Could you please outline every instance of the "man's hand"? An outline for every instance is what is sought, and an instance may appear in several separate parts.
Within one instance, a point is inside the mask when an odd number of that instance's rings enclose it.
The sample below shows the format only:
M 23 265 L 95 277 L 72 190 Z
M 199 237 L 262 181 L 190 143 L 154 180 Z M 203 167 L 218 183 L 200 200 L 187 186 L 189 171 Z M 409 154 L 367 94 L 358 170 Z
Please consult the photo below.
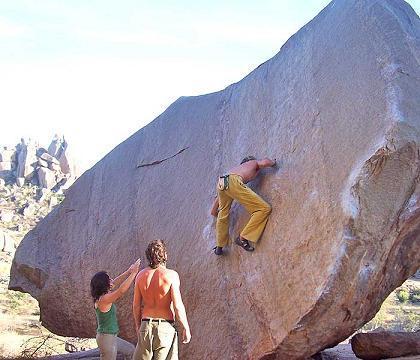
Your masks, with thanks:
M 188 330 L 184 329 L 183 328 L 182 335 L 182 343 L 185 344 L 189 343 L 191 339 L 191 334 L 189 328 Z
M 259 160 L 257 162 L 259 169 L 261 169 L 269 167 L 274 167 L 276 164 L 276 159 L 273 160 L 268 158 L 263 158 L 265 159 Z

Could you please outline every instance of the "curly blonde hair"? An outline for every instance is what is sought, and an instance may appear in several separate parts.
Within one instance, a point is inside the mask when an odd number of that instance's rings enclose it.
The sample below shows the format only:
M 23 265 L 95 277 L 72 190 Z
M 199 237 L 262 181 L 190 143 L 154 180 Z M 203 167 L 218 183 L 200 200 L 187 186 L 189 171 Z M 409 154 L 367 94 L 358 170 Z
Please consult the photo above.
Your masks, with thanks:
M 145 253 L 148 261 L 151 268 L 156 268 L 160 265 L 165 265 L 167 260 L 167 251 L 165 242 L 163 240 L 157 239 L 158 240 L 153 240 L 148 246 Z

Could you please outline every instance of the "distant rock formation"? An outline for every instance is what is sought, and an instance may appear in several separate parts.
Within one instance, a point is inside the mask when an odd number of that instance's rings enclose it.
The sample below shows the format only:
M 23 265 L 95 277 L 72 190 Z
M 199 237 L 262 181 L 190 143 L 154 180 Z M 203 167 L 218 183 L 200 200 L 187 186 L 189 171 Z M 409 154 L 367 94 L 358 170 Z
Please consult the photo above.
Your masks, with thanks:
M 14 253 L 16 246 L 27 232 L 35 226 L 38 221 L 44 217 L 64 198 L 64 194 L 29 184 L 24 187 L 20 187 L 16 184 L 5 184 L 4 180 L 0 178 L 0 252 L 6 253 L 11 256 Z
M 79 175 L 77 167 L 68 154 L 68 144 L 64 137 L 55 136 L 47 150 L 34 143 L 30 140 L 21 139 L 21 142 L 13 148 L 5 146 L 0 149 L 0 177 L 8 182 L 16 183 L 19 187 L 29 183 L 44 188 L 57 190 L 61 188 L 68 188 Z
M 29 292 L 39 300 L 43 325 L 56 333 L 70 336 L 95 337 L 95 316 L 88 290 L 90 278 L 96 271 L 107 270 L 113 276 L 125 269 L 135 258 L 143 255 L 149 241 L 159 236 L 168 242 L 169 266 L 179 270 L 183 295 L 192 329 L 192 343 L 180 347 L 181 359 L 270 359 L 293 360 L 304 359 L 345 339 L 373 317 L 388 294 L 414 273 L 420 264 L 420 65 L 420 20 L 408 4 L 400 0 L 335 0 L 288 41 L 277 55 L 261 65 L 242 80 L 219 92 L 201 96 L 180 98 L 155 120 L 118 146 L 79 179 L 69 190 L 64 201 L 24 238 L 16 252 L 11 272 L 10 288 Z M 248 253 L 233 244 L 222 258 L 210 252 L 215 243 L 214 220 L 208 213 L 215 191 L 217 178 L 247 155 L 281 157 L 280 170 L 267 169 L 264 176 L 250 184 L 272 205 L 273 210 L 264 234 L 253 253 Z M 135 333 L 131 310 L 132 297 L 128 294 L 119 303 L 120 335 L 135 342 Z M 244 210 L 235 205 L 232 210 L 231 237 L 235 236 L 248 218 Z

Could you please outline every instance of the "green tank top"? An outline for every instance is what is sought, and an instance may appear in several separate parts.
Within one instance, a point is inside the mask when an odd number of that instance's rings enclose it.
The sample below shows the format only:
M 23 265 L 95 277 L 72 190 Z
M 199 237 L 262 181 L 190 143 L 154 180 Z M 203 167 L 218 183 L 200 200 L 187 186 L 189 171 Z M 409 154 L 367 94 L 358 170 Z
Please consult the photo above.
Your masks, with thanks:
M 113 304 L 108 312 L 102 312 L 98 309 L 100 308 L 95 308 L 98 327 L 97 328 L 97 333 L 110 334 L 116 335 L 119 331 L 118 323 L 116 313 L 116 308 L 115 304 Z

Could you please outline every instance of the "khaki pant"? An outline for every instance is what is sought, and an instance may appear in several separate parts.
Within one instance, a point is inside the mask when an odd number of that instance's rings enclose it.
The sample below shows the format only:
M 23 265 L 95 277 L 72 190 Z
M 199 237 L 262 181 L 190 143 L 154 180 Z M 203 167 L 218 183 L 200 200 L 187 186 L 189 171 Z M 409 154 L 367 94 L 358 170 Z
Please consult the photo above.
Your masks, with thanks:
M 131 359 L 135 348 L 132 344 L 124 340 L 117 337 L 116 335 L 108 334 L 97 333 L 96 339 L 97 343 L 100 353 L 100 360 L 115 360 L 118 353 L 123 355 L 126 360 Z
M 178 360 L 178 339 L 176 330 L 172 324 L 162 321 L 155 320 L 153 321 L 142 321 L 139 331 L 138 342 L 133 356 L 133 360 Z
M 234 199 L 243 206 L 252 216 L 240 234 L 242 238 L 254 242 L 258 241 L 266 225 L 272 207 L 258 195 L 243 183 L 242 178 L 238 175 L 231 174 L 229 177 L 229 182 L 228 189 L 224 190 L 217 188 L 219 204 L 219 210 L 217 218 L 216 229 L 217 246 L 222 247 L 227 245 L 229 237 L 229 215 L 232 202 Z

